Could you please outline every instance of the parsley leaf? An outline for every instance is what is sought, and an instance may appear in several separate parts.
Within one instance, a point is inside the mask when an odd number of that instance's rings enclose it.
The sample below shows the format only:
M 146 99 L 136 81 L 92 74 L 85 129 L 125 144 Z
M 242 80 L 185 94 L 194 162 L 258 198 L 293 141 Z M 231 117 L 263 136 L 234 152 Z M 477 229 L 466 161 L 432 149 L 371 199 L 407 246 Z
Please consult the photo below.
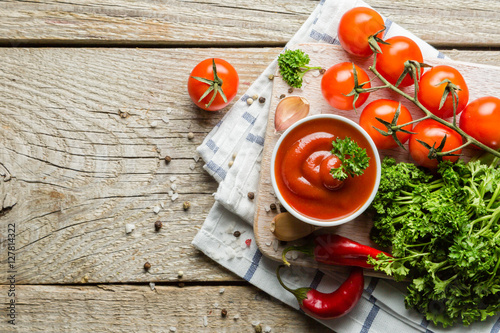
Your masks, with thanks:
M 303 80 L 303 75 L 310 70 L 316 69 L 321 70 L 321 67 L 313 67 L 307 66 L 310 60 L 309 56 L 300 49 L 294 50 L 287 49 L 287 50 L 279 55 L 278 60 L 278 64 L 281 76 L 285 82 L 292 87 L 299 88 L 302 86 Z
M 348 137 L 342 139 L 338 138 L 332 142 L 333 150 L 332 148 L 331 153 L 337 156 L 341 163 L 339 167 L 331 169 L 330 173 L 331 173 L 333 177 L 342 181 L 347 179 L 348 175 L 352 177 L 362 175 L 364 171 L 369 165 L 370 158 L 368 156 L 365 149 L 361 148 L 355 141 Z

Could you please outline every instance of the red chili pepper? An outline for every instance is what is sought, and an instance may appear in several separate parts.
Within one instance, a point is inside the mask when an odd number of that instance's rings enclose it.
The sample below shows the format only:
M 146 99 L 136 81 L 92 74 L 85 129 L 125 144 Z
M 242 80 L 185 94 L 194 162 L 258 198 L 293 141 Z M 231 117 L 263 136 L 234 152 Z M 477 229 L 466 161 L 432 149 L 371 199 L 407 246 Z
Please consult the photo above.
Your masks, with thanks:
M 304 312 L 317 319 L 332 319 L 340 317 L 344 315 L 353 309 L 359 300 L 362 294 L 364 286 L 364 281 L 363 270 L 358 267 L 353 267 L 349 276 L 342 284 L 339 288 L 331 293 L 323 293 L 311 288 L 300 288 L 293 290 L 289 288 L 282 282 L 279 271 L 285 265 L 280 265 L 277 269 L 277 276 L 278 280 L 283 287 L 297 298 L 300 307 Z
M 285 256 L 288 251 L 299 251 L 314 257 L 317 262 L 332 265 L 356 266 L 366 268 L 373 268 L 373 266 L 367 263 L 368 256 L 376 258 L 378 254 L 383 253 L 388 256 L 393 257 L 389 254 L 366 245 L 361 244 L 342 236 L 334 234 L 325 234 L 317 236 L 314 240 L 314 245 L 298 246 L 292 246 L 284 249 L 282 256 L 284 263 L 288 266 L 290 265 Z

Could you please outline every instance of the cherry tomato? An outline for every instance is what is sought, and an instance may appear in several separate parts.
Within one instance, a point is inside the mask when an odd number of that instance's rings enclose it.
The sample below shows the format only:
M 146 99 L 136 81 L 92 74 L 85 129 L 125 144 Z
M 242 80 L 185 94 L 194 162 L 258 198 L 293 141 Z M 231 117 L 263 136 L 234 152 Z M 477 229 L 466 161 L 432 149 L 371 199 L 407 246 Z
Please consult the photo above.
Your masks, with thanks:
M 468 102 L 469 96 L 469 91 L 466 83 L 463 77 L 455 68 L 444 65 L 440 65 L 434 67 L 423 74 L 421 78 L 418 94 L 418 99 L 424 107 L 437 116 L 444 119 L 453 116 L 453 104 L 452 93 L 448 94 L 444 103 L 441 108 L 439 108 L 441 100 L 448 84 L 442 82 L 447 79 L 460 90 L 456 90 L 458 97 L 458 102 L 456 112 L 457 116 L 464 109 Z
M 330 67 L 323 75 L 321 82 L 321 88 L 323 96 L 332 107 L 343 110 L 352 110 L 353 106 L 354 96 L 346 96 L 354 89 L 355 85 L 354 80 L 353 63 L 349 62 L 343 62 Z M 371 87 L 367 73 L 357 65 L 354 65 L 357 75 L 358 84 L 361 85 L 364 83 L 363 88 L 367 88 Z M 362 105 L 369 96 L 369 93 L 360 93 L 355 105 L 356 108 Z
M 359 125 L 370 135 L 378 149 L 385 149 L 394 148 L 399 146 L 391 135 L 385 136 L 375 129 L 375 127 L 385 132 L 388 131 L 387 127 L 375 118 L 379 118 L 390 123 L 393 121 L 399 102 L 387 99 L 380 99 L 371 102 L 365 107 L 360 116 Z M 409 111 L 405 106 L 401 104 L 400 111 L 397 122 L 397 125 L 405 124 L 413 120 Z M 411 134 L 399 131 L 395 134 L 403 145 L 409 138 Z M 403 129 L 411 132 L 413 126 L 411 124 L 403 127 Z
M 500 123 L 500 98 L 489 96 L 477 99 L 467 105 L 467 106 L 461 114 L 459 125 L 462 130 L 482 143 L 496 150 L 500 149 L 500 131 L 498 127 Z
M 373 54 L 368 41 L 371 36 L 375 36 L 381 39 L 384 32 L 379 32 L 384 29 L 384 22 L 381 16 L 375 10 L 365 7 L 355 7 L 344 14 L 340 20 L 338 30 L 338 38 L 341 45 L 347 52 L 358 56 L 367 57 Z
M 188 91 L 191 98 L 194 103 L 201 108 L 208 111 L 216 111 L 221 109 L 228 105 L 237 94 L 239 82 L 239 77 L 233 66 L 223 59 L 215 58 L 210 58 L 202 61 L 196 65 L 192 71 L 188 80 Z M 204 98 L 203 96 L 209 88 L 214 88 Z M 223 99 L 222 92 L 225 96 L 226 100 Z M 214 74 L 214 62 L 216 70 Z M 216 95 L 213 99 L 214 92 Z
M 413 60 L 422 63 L 423 61 L 423 57 L 420 49 L 416 43 L 408 37 L 400 36 L 396 36 L 385 40 L 390 45 L 380 44 L 381 53 L 377 55 L 376 70 L 393 85 L 396 84 L 399 78 L 404 71 L 405 67 L 404 63 L 408 60 Z M 410 73 L 406 75 L 398 87 L 405 87 L 414 84 L 414 81 Z M 423 68 L 421 68 L 421 73 L 423 72 Z
M 444 147 L 440 150 L 444 152 L 454 150 L 462 145 L 462 137 L 457 132 L 434 120 L 430 119 L 426 119 L 418 123 L 413 129 L 414 134 L 410 135 L 409 148 L 410 154 L 413 159 L 418 165 L 429 168 L 437 168 L 438 159 L 428 159 L 429 149 L 416 140 L 419 140 L 425 142 L 431 147 L 435 147 L 437 150 L 446 134 L 446 141 Z M 448 160 L 455 163 L 458 160 L 459 156 L 444 156 L 442 160 Z M 453 154 L 461 154 L 462 149 L 453 152 Z

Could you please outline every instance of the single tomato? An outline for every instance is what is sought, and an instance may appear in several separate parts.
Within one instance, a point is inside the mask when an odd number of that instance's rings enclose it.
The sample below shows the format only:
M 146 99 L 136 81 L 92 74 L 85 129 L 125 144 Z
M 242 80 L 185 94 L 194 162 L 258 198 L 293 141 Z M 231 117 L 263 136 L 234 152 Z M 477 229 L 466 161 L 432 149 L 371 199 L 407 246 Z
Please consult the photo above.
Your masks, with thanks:
M 188 92 L 193 102 L 199 107 L 208 111 L 216 111 L 221 109 L 228 105 L 237 94 L 239 82 L 239 77 L 234 67 L 225 60 L 217 58 L 210 58 L 202 61 L 195 66 L 190 75 L 188 81 Z
M 385 136 L 376 129 L 377 128 L 385 132 L 388 132 L 388 128 L 376 118 L 392 123 L 399 105 L 401 103 L 387 99 L 380 99 L 371 102 L 364 108 L 360 116 L 359 125 L 370 135 L 378 149 L 387 149 L 399 146 L 391 135 Z M 412 117 L 409 111 L 405 106 L 401 104 L 399 116 L 398 116 L 396 125 L 400 125 L 413 121 Z M 410 133 L 399 131 L 396 134 L 399 141 L 403 144 L 409 139 Z M 402 129 L 406 131 L 412 131 L 412 124 L 402 127 Z
M 418 94 L 418 99 L 423 106 L 438 117 L 445 119 L 453 116 L 453 94 L 452 90 L 456 92 L 458 99 L 456 110 L 457 115 L 464 109 L 468 102 L 469 96 L 469 91 L 466 83 L 459 71 L 452 67 L 445 65 L 440 65 L 432 68 L 424 73 L 421 78 Z M 441 107 L 441 101 L 445 93 L 446 97 Z
M 500 99 L 492 96 L 488 96 L 479 98 L 469 103 L 461 114 L 460 118 L 459 127 L 466 133 L 487 146 L 496 150 L 500 149 L 500 131 L 498 127 L 500 123 Z
M 445 152 L 453 151 L 453 154 L 461 154 L 462 149 L 454 150 L 462 145 L 462 138 L 460 134 L 444 125 L 432 119 L 427 119 L 418 123 L 413 129 L 414 134 L 410 135 L 409 146 L 410 155 L 418 165 L 429 168 L 437 168 L 438 160 L 434 158 L 430 159 L 429 156 L 430 149 L 418 141 L 424 142 L 429 146 L 438 149 L 442 143 L 444 137 L 446 136 L 446 140 L 444 145 L 440 151 Z M 459 156 L 443 156 L 442 159 L 454 162 L 458 161 Z
M 366 72 L 358 66 L 350 62 L 343 62 L 330 67 L 323 75 L 321 82 L 321 90 L 324 97 L 332 107 L 343 110 L 352 110 L 355 96 L 347 96 L 352 92 L 355 87 L 355 78 L 354 71 L 356 72 L 358 88 L 370 88 L 371 84 L 368 76 Z M 355 103 L 356 108 L 362 105 L 369 96 L 369 93 L 360 93 Z
M 341 17 L 338 28 L 338 38 L 341 45 L 345 51 L 354 55 L 365 57 L 371 56 L 373 52 L 369 43 L 369 39 L 374 36 L 380 39 L 382 38 L 384 26 L 384 21 L 378 12 L 370 8 L 364 7 L 356 7 L 350 10 L 349 10 Z
M 377 55 L 376 70 L 386 79 L 392 84 L 395 85 L 405 69 L 405 62 L 409 60 L 413 60 L 422 64 L 423 60 L 422 53 L 418 45 L 414 41 L 407 37 L 403 36 L 396 36 L 385 40 L 387 44 L 380 44 L 381 53 Z M 399 85 L 399 87 L 405 87 L 414 84 L 414 81 L 410 73 L 407 73 Z M 423 67 L 419 70 L 423 73 Z

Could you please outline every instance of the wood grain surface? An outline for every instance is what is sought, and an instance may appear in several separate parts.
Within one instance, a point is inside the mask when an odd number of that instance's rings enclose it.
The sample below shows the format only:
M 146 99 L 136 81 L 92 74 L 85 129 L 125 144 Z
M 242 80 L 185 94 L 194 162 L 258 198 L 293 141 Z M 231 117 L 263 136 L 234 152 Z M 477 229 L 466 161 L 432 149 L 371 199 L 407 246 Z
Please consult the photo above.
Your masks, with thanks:
M 6 324 L 10 276 L 6 273 L 8 224 L 16 223 L 16 288 L 18 332 L 126 332 L 135 331 L 168 332 L 172 326 L 179 332 L 253 332 L 252 321 L 271 326 L 273 332 L 324 332 L 329 331 L 309 318 L 269 297 L 195 250 L 190 244 L 213 204 L 217 183 L 202 170 L 202 161 L 197 160 L 195 149 L 226 112 L 206 113 L 195 108 L 186 93 L 187 75 L 198 61 L 212 56 L 223 57 L 234 65 L 240 75 L 239 97 L 281 49 L 317 5 L 319 0 L 256 1 L 230 0 L 222 2 L 198 1 L 65 1 L 29 1 L 7 0 L 0 3 L 0 208 L 0 332 L 13 328 Z M 368 2 L 389 18 L 439 48 L 453 59 L 499 66 L 500 3 L 494 0 L 420 1 L 373 0 Z M 228 318 L 221 319 L 215 303 L 228 308 Z M 165 227 L 156 233 L 153 224 L 160 219 Z M 171 201 L 172 182 L 179 198 Z M 183 201 L 190 201 L 190 210 L 183 211 Z M 142 267 L 147 260 L 152 266 L 148 273 Z M 126 233 L 126 224 L 134 225 L 134 232 Z M 163 160 L 166 154 L 173 158 L 169 165 Z M 151 290 L 149 282 L 157 283 L 156 291 Z M 180 281 L 178 276 L 180 270 L 185 273 Z M 232 319 L 237 312 L 241 319 Z
M 3 45 L 18 46 L 24 43 L 47 45 L 61 44 L 82 45 L 141 45 L 145 46 L 172 45 L 268 45 L 284 45 L 307 18 L 320 1 L 288 0 L 261 0 L 255 1 L 235 0 L 220 2 L 207 1 L 171 0 L 162 1 L 140 0 L 132 1 L 114 0 L 103 3 L 95 0 L 86 0 L 78 2 L 56 0 L 41 2 L 8 0 L 0 2 L 0 41 Z M 417 3 L 412 0 L 395 1 L 385 0 L 366 1 L 386 16 L 433 45 L 450 47 L 500 47 L 500 32 L 498 20 L 500 12 L 500 2 L 495 0 L 465 0 L 447 1 L 424 0 Z

